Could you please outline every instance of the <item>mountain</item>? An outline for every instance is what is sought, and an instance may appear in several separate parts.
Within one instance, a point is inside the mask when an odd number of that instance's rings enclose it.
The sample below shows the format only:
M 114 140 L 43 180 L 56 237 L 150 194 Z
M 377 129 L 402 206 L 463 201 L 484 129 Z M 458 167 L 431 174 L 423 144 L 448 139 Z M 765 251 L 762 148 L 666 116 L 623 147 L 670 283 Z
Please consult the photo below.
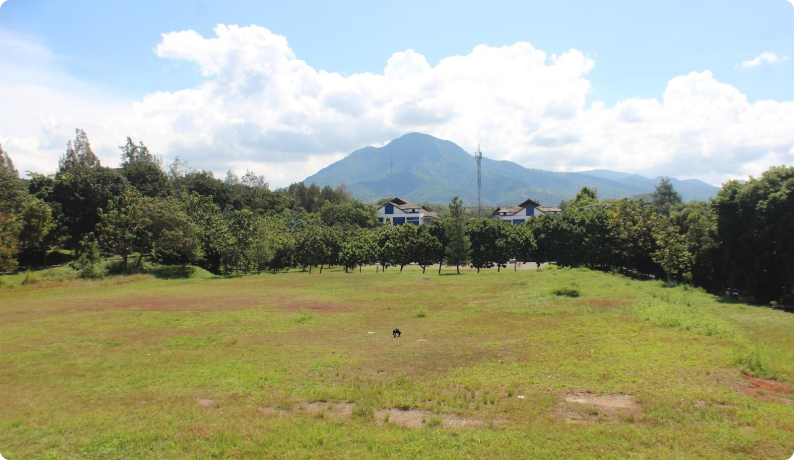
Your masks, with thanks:
M 367 147 L 354 152 L 305 179 L 304 183 L 337 186 L 344 183 L 356 198 L 372 203 L 381 198 L 398 196 L 417 203 L 445 203 L 458 195 L 468 205 L 477 203 L 477 169 L 473 156 L 454 143 L 421 133 L 408 133 L 382 147 Z M 530 198 L 544 205 L 555 205 L 564 200 L 571 200 L 583 186 L 596 189 L 600 198 L 623 198 L 652 192 L 659 179 L 605 170 L 596 170 L 583 173 L 568 173 L 529 169 L 512 162 L 492 160 L 484 157 L 482 161 L 482 196 L 484 205 L 513 205 Z M 686 201 L 707 198 L 715 195 L 718 188 L 700 181 L 688 180 L 684 181 L 674 180 L 675 187 Z
M 610 180 L 632 186 L 640 187 L 652 191 L 662 178 L 661 176 L 650 178 L 637 174 L 631 174 L 601 169 L 600 170 L 581 171 L 580 174 L 585 174 Z M 705 182 L 695 179 L 680 180 L 675 178 L 670 178 L 671 182 L 676 190 L 681 194 L 685 201 L 695 200 L 704 201 L 711 197 L 714 197 L 719 188 Z

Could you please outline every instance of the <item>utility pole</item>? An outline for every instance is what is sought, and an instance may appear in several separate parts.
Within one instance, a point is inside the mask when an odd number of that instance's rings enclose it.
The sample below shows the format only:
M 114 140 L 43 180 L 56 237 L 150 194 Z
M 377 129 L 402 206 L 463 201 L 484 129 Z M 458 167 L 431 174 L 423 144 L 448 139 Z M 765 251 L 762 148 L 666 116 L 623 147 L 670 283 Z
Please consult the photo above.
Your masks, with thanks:
M 474 155 L 477 165 L 477 180 L 478 202 L 478 217 L 481 218 L 483 217 L 483 212 L 481 192 L 481 188 L 482 184 L 481 179 L 481 167 L 482 153 L 480 149 L 480 145 L 478 143 L 478 148 Z

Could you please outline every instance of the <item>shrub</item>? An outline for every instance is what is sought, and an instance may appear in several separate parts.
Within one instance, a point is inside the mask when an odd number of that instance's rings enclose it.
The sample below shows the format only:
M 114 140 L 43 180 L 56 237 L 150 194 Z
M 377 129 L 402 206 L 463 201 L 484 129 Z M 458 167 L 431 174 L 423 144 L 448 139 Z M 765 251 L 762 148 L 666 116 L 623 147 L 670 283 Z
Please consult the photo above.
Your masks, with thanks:
M 360 418 L 367 420 L 371 420 L 374 416 L 374 409 L 371 403 L 367 402 L 358 402 L 354 407 L 352 411 L 353 415 Z
M 746 373 L 758 377 L 769 377 L 770 375 L 769 370 L 766 364 L 761 351 L 757 348 L 753 348 L 745 353 L 738 354 L 735 360 L 736 364 Z
M 552 293 L 557 296 L 568 297 L 574 298 L 580 296 L 580 293 L 578 289 L 574 288 L 566 287 L 568 288 L 561 288 L 555 289 Z
M 90 235 L 81 242 L 82 252 L 79 258 L 70 263 L 71 268 L 78 272 L 79 278 L 90 279 L 100 278 L 104 276 L 104 271 L 101 267 L 101 253 L 97 241 Z
M 432 428 L 441 426 L 442 422 L 442 421 L 441 417 L 437 415 L 434 415 L 430 417 L 430 418 L 427 422 L 427 426 Z
M 293 321 L 299 324 L 304 324 L 310 322 L 313 318 L 313 314 L 310 312 L 304 311 L 302 307 L 300 310 L 300 315 L 296 318 Z
M 425 307 L 420 307 L 417 311 L 416 315 L 414 316 L 417 318 L 423 318 L 427 317 L 428 313 L 427 308 Z
M 21 283 L 23 285 L 32 285 L 41 282 L 41 280 L 39 276 L 29 271 L 27 271 L 25 277 Z

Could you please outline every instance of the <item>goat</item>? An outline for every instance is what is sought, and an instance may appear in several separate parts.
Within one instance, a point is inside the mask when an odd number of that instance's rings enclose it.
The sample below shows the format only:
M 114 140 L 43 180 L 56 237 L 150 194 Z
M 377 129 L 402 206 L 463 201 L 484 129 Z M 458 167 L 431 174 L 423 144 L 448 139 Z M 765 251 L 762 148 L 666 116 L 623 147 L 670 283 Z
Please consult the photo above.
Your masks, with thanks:
M 401 336 L 401 332 L 398 328 L 394 328 L 392 332 L 393 334 L 393 338 L 396 338 Z

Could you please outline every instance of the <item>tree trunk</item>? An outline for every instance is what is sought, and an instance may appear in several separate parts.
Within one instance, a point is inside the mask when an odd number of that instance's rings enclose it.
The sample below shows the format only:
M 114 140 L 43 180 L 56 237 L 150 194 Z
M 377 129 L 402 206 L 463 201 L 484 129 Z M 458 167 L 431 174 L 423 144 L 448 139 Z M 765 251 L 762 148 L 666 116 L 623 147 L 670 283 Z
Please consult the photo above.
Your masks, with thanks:
M 497 266 L 497 271 L 500 272 L 501 267 L 498 263 Z
M 321 262 L 320 269 L 320 274 L 322 274 L 323 269 L 323 265 Z
M 439 262 L 439 267 L 438 272 L 439 276 L 441 274 L 442 264 L 443 266 L 442 262 Z
M 459 275 L 460 273 L 459 265 L 456 265 L 457 274 Z
M 403 267 L 405 266 L 401 265 L 400 266 L 400 274 L 403 270 Z
M 422 268 L 423 270 L 423 274 L 425 274 L 426 265 L 425 267 L 423 264 Z
M 480 271 L 480 269 L 478 266 L 477 268 L 477 272 L 479 275 Z
M 362 265 L 359 265 L 360 270 L 360 274 L 362 271 Z
M 136 264 L 136 270 L 140 268 L 142 262 L 143 254 L 144 253 L 140 253 Z
M 127 271 L 128 263 L 128 254 L 125 253 L 123 256 L 123 267 L 125 273 Z
M 514 263 L 514 271 L 517 271 L 517 259 Z
M 309 273 L 311 274 L 312 267 L 313 266 L 309 265 Z

